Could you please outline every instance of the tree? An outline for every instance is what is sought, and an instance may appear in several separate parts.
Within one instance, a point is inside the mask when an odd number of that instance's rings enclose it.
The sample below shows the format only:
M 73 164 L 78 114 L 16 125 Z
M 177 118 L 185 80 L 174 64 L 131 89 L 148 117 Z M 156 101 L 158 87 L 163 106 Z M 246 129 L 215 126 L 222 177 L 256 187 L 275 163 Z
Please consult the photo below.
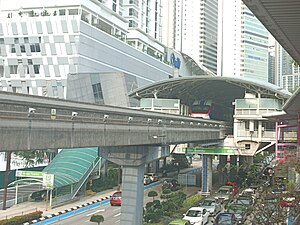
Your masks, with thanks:
M 153 202 L 154 200 L 154 198 L 159 195 L 158 194 L 156 191 L 151 191 L 148 193 L 148 197 L 153 197 Z
M 34 166 L 35 163 L 42 163 L 44 160 L 44 156 L 46 153 L 46 151 L 37 150 L 34 150 L 30 151 L 22 151 L 14 152 L 15 154 L 16 155 L 20 157 L 24 160 L 26 161 L 26 167 L 29 167 Z
M 90 222 L 94 222 L 98 223 L 98 225 L 102 222 L 104 221 L 104 217 L 101 215 L 92 215 L 90 219 Z

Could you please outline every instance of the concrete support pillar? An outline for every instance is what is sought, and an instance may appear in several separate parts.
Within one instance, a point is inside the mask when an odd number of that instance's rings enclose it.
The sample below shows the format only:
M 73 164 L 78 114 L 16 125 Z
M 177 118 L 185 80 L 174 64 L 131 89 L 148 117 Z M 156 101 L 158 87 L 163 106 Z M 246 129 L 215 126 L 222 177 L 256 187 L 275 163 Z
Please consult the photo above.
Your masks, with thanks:
M 144 187 L 143 181 L 145 165 L 135 166 L 137 167 L 125 165 L 127 166 L 123 166 L 122 187 L 122 197 L 121 220 L 121 225 L 142 225 L 143 217 L 143 209 Z
M 236 181 L 237 171 L 237 156 L 235 155 L 231 155 L 233 156 L 230 156 L 230 181 Z
M 202 193 L 208 194 L 211 192 L 212 188 L 212 156 L 208 155 L 203 155 L 202 158 L 202 189 L 201 187 Z
M 114 147 L 109 147 L 100 150 L 100 156 L 119 165 L 123 165 L 122 184 L 122 199 L 121 214 L 121 218 L 120 225 L 143 225 L 143 201 L 144 187 L 143 180 L 145 169 L 146 164 L 158 159 L 169 155 L 170 151 L 168 146 L 157 147 L 145 146 L 118 146 Z
M 218 173 L 219 171 L 219 184 L 221 185 L 225 184 L 226 179 L 227 175 L 226 167 L 227 161 L 227 156 L 225 155 L 220 155 L 219 158 Z

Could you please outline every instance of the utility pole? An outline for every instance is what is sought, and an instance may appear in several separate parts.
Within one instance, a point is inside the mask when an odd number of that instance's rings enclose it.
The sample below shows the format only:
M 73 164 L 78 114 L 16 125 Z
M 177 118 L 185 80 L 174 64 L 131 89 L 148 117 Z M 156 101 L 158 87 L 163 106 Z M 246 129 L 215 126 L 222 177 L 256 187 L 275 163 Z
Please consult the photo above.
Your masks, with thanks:
M 6 210 L 7 193 L 8 184 L 8 180 L 10 171 L 11 157 L 11 152 L 9 151 L 10 152 L 6 152 L 7 159 L 6 162 L 6 170 L 4 180 L 4 185 L 3 202 L 3 210 Z

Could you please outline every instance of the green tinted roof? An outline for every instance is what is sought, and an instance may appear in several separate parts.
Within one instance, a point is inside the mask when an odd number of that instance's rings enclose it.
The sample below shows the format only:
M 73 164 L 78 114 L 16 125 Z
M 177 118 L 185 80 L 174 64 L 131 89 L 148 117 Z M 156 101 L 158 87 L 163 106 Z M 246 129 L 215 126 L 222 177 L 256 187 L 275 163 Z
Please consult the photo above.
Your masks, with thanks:
M 54 175 L 54 186 L 55 188 L 64 186 L 69 185 L 73 183 L 77 183 L 93 163 L 98 157 L 98 146 L 93 148 L 83 148 L 63 149 L 52 161 L 43 171 Z

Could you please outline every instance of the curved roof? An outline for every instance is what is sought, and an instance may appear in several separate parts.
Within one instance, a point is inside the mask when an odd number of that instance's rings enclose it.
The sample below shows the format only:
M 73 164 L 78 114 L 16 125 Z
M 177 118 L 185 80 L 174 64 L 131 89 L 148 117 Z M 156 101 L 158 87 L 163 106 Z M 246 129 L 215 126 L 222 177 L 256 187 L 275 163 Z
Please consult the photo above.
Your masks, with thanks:
M 245 92 L 250 93 L 261 94 L 261 97 L 276 98 L 286 100 L 292 95 L 287 91 L 283 90 L 277 86 L 269 83 L 249 79 L 233 77 L 205 76 L 192 76 L 188 77 L 174 78 L 154 83 L 135 90 L 129 94 L 130 97 L 141 98 L 154 98 L 152 97 L 162 98 L 179 99 L 186 104 L 192 104 L 195 100 L 204 99 L 209 99 L 218 104 L 231 108 L 233 100 L 244 97 Z
M 96 147 L 94 148 L 83 148 L 63 149 L 52 161 L 48 166 L 44 168 L 43 172 L 46 172 L 50 174 L 54 174 L 54 188 L 65 186 L 70 184 L 77 183 L 97 158 L 98 156 L 98 148 Z

